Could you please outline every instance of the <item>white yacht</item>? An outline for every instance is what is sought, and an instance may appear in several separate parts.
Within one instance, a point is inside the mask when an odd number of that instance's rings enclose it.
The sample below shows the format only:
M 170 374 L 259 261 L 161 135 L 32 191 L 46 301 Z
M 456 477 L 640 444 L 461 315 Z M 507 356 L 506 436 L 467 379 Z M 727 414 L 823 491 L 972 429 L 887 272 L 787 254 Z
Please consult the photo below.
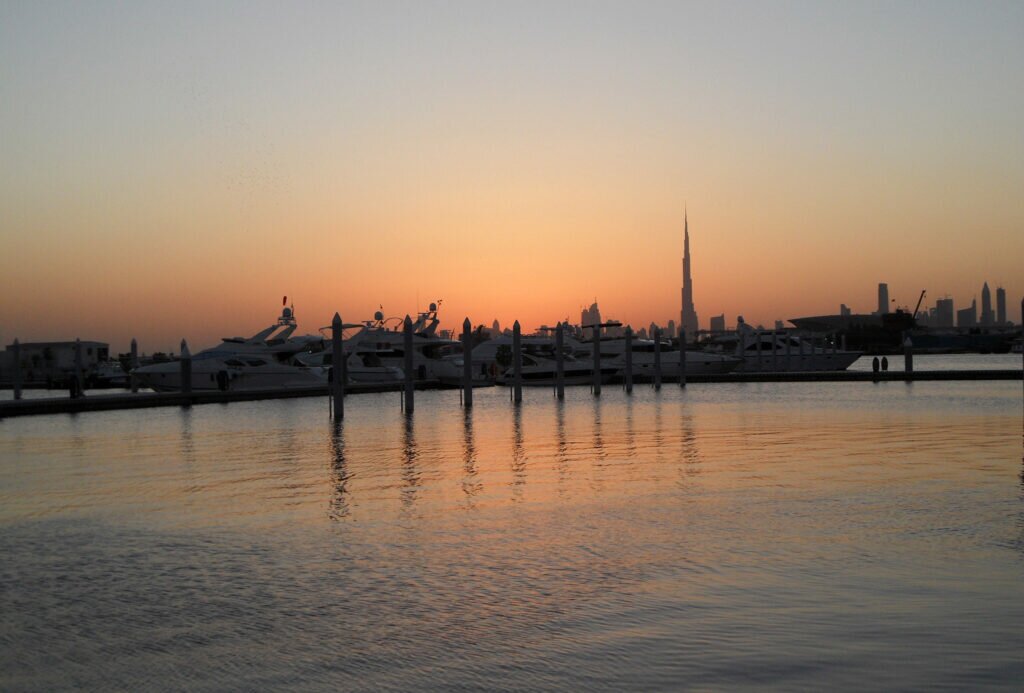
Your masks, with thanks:
M 345 367 L 347 382 L 360 383 L 396 383 L 404 380 L 404 371 L 399 367 L 385 365 L 378 354 L 375 347 L 364 343 L 368 330 L 366 323 L 359 324 L 344 324 L 342 329 L 358 328 L 358 332 L 343 341 L 342 347 L 345 354 Z M 333 365 L 333 355 L 329 335 L 330 327 L 323 327 L 320 333 L 324 335 L 325 348 L 319 351 L 296 354 L 293 361 L 298 365 L 311 367 L 315 366 L 326 367 L 330 370 Z
M 308 366 L 294 361 L 297 354 L 323 351 L 324 341 L 320 335 L 292 336 L 297 327 L 293 308 L 285 307 L 276 323 L 248 338 L 237 337 L 223 338 L 220 345 L 198 352 L 191 357 L 191 387 L 192 391 L 229 390 L 251 390 L 306 387 L 326 385 L 329 369 L 323 366 Z M 180 361 L 170 361 L 137 368 L 132 371 L 141 386 L 160 392 L 180 391 L 182 387 Z
M 774 372 L 840 371 L 847 370 L 864 352 L 840 349 L 837 344 L 819 346 L 787 330 L 756 330 L 741 322 L 735 333 L 713 337 L 706 345 L 708 349 L 735 356 L 742 360 L 736 372 L 747 373 Z
M 439 324 L 437 303 L 431 303 L 427 311 L 419 313 L 413 324 L 413 345 L 412 362 L 414 379 L 418 381 L 438 381 L 445 384 L 454 385 L 461 383 L 463 368 L 461 344 L 455 340 L 441 338 L 436 332 Z M 372 321 L 365 321 L 365 333 L 361 336 L 359 349 L 361 353 L 371 353 L 385 366 L 404 369 L 405 365 L 403 318 L 394 317 L 385 319 L 383 312 L 377 310 Z
M 727 354 L 687 349 L 685 367 L 687 375 L 697 375 L 720 374 L 730 372 L 740 366 L 741 362 L 739 358 Z M 656 345 L 654 340 L 633 338 L 631 346 L 633 376 L 644 378 L 653 378 L 655 371 L 655 357 Z M 616 366 L 620 375 L 624 372 L 625 366 L 626 343 L 624 338 L 602 338 L 599 343 L 602 362 L 602 366 L 606 363 Z M 660 365 L 662 377 L 668 379 L 680 379 L 682 365 L 682 353 L 679 348 L 666 341 L 662 341 L 660 348 Z M 572 339 L 573 353 L 593 355 L 593 344 Z

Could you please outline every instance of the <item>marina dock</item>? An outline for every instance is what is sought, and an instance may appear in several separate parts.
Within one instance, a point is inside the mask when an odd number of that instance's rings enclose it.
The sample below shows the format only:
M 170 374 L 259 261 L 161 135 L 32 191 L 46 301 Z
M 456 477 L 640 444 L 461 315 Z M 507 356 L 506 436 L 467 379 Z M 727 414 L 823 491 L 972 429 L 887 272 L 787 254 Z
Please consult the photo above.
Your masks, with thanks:
M 92 395 L 78 398 L 62 397 L 0 401 L 0 418 L 55 414 L 70 414 L 87 412 L 212 404 L 274 399 L 289 399 L 305 397 L 329 397 L 329 389 L 322 387 L 284 389 L 227 391 L 201 391 L 188 394 L 147 392 Z M 708 375 L 687 375 L 687 383 L 772 383 L 795 382 L 880 382 L 1024 380 L 1024 370 L 994 370 L 897 371 L 875 372 L 856 371 L 733 373 Z M 404 385 L 400 383 L 351 383 L 346 386 L 346 395 L 388 392 L 402 393 Z M 437 381 L 416 382 L 416 390 L 442 389 L 446 387 Z M 622 378 L 614 378 L 609 384 L 622 383 Z M 634 376 L 634 382 L 643 382 L 639 377 Z M 662 382 L 671 383 L 673 379 L 665 378 Z M 551 389 L 545 386 L 530 389 Z

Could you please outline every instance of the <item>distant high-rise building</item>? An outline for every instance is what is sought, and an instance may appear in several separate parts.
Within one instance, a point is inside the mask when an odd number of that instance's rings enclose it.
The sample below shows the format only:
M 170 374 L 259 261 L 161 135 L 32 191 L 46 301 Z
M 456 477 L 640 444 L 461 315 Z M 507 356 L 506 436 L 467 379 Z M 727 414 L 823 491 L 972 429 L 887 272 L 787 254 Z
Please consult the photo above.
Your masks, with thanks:
M 992 326 L 994 322 L 994 314 L 992 310 L 991 294 L 987 282 L 984 282 L 981 294 L 982 305 L 980 320 L 980 324 L 983 326 Z
M 976 299 L 972 299 L 971 307 L 956 311 L 957 319 L 957 328 L 969 328 L 977 326 L 977 306 Z
M 785 330 L 784 324 L 784 320 L 775 320 L 774 327 L 775 331 L 781 331 Z
M 501 335 L 501 330 L 499 322 L 496 318 L 492 323 L 491 330 L 491 334 L 496 337 Z
M 932 326 L 937 327 L 949 328 L 954 327 L 954 303 L 952 298 L 944 298 L 936 300 L 935 313 L 935 319 Z
M 726 328 L 725 322 L 725 318 L 724 314 L 717 316 L 712 316 L 710 319 L 710 330 L 713 332 L 724 332 Z
M 878 288 L 878 315 L 883 315 L 889 313 L 889 299 L 887 283 L 879 283 Z
M 588 308 L 584 308 L 581 313 L 581 326 L 594 325 L 598 325 L 602 322 L 599 308 L 596 301 Z M 586 335 L 592 337 L 594 331 L 585 332 Z
M 997 287 L 996 294 L 996 324 L 1002 326 L 1006 325 L 1006 294 L 1005 289 L 1001 287 Z
M 846 317 L 850 316 L 852 312 L 850 308 L 845 304 L 841 304 L 840 309 L 840 314 L 842 317 Z
M 667 325 L 666 332 L 665 336 L 670 339 L 676 338 L 676 324 L 674 320 L 669 320 Z
M 682 302 L 680 328 L 687 331 L 688 335 L 695 335 L 699 328 L 699 324 L 693 301 L 692 288 L 691 263 L 689 249 L 688 222 L 687 214 L 684 208 L 684 245 Z

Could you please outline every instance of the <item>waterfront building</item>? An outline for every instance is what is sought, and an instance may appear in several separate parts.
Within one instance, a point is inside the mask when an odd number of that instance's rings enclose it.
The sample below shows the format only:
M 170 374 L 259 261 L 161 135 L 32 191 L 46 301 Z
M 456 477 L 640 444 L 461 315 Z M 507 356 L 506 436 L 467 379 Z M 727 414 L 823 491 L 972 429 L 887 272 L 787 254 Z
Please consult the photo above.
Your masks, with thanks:
M 682 302 L 680 327 L 690 334 L 695 334 L 699 328 L 699 323 L 693 300 L 693 288 L 691 272 L 691 261 L 689 249 L 688 220 L 686 211 L 684 209 L 684 245 Z
M 889 312 L 889 299 L 887 283 L 879 283 L 878 288 L 878 306 L 877 315 L 883 315 Z
M 977 326 L 977 306 L 976 299 L 972 299 L 971 307 L 956 311 L 957 319 L 957 328 L 971 328 Z
M 946 298 L 936 300 L 935 311 L 935 319 L 932 326 L 943 328 L 950 328 L 954 327 L 954 319 L 955 315 L 953 298 Z
M 710 328 L 711 332 L 725 332 L 726 329 L 725 318 L 724 314 L 717 316 L 712 316 L 710 319 Z
M 1006 293 L 1004 287 L 997 287 L 996 292 L 996 324 L 1000 326 L 1005 326 L 1007 322 L 1006 313 Z
M 987 282 L 983 284 L 981 295 L 982 304 L 980 320 L 981 326 L 992 326 L 994 323 L 994 314 L 992 308 L 991 294 Z
M 75 340 L 54 342 L 30 342 L 20 343 L 20 360 L 22 383 L 41 383 L 49 381 L 62 381 L 75 371 Z M 109 344 L 93 341 L 82 341 L 82 368 L 85 373 L 95 369 L 98 364 L 109 360 Z M 0 378 L 5 382 L 11 382 L 13 375 L 13 344 L 6 346 L 6 350 L 0 363 Z
M 845 304 L 840 304 L 840 317 L 849 317 L 852 313 L 851 309 Z

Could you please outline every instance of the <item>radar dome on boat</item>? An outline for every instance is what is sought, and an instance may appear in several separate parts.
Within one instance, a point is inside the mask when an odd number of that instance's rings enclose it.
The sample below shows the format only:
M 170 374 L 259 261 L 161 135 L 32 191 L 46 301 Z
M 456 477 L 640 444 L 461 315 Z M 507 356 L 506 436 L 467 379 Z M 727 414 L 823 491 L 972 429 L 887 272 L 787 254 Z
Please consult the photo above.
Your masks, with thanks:
M 429 306 L 429 310 L 432 312 L 436 312 L 437 311 L 437 307 L 436 303 L 431 302 Z
M 376 321 L 380 321 L 384 319 L 384 314 L 380 311 L 379 310 L 374 313 L 374 320 Z
M 283 310 L 282 316 L 286 318 L 290 318 L 292 315 L 292 309 L 287 307 Z

